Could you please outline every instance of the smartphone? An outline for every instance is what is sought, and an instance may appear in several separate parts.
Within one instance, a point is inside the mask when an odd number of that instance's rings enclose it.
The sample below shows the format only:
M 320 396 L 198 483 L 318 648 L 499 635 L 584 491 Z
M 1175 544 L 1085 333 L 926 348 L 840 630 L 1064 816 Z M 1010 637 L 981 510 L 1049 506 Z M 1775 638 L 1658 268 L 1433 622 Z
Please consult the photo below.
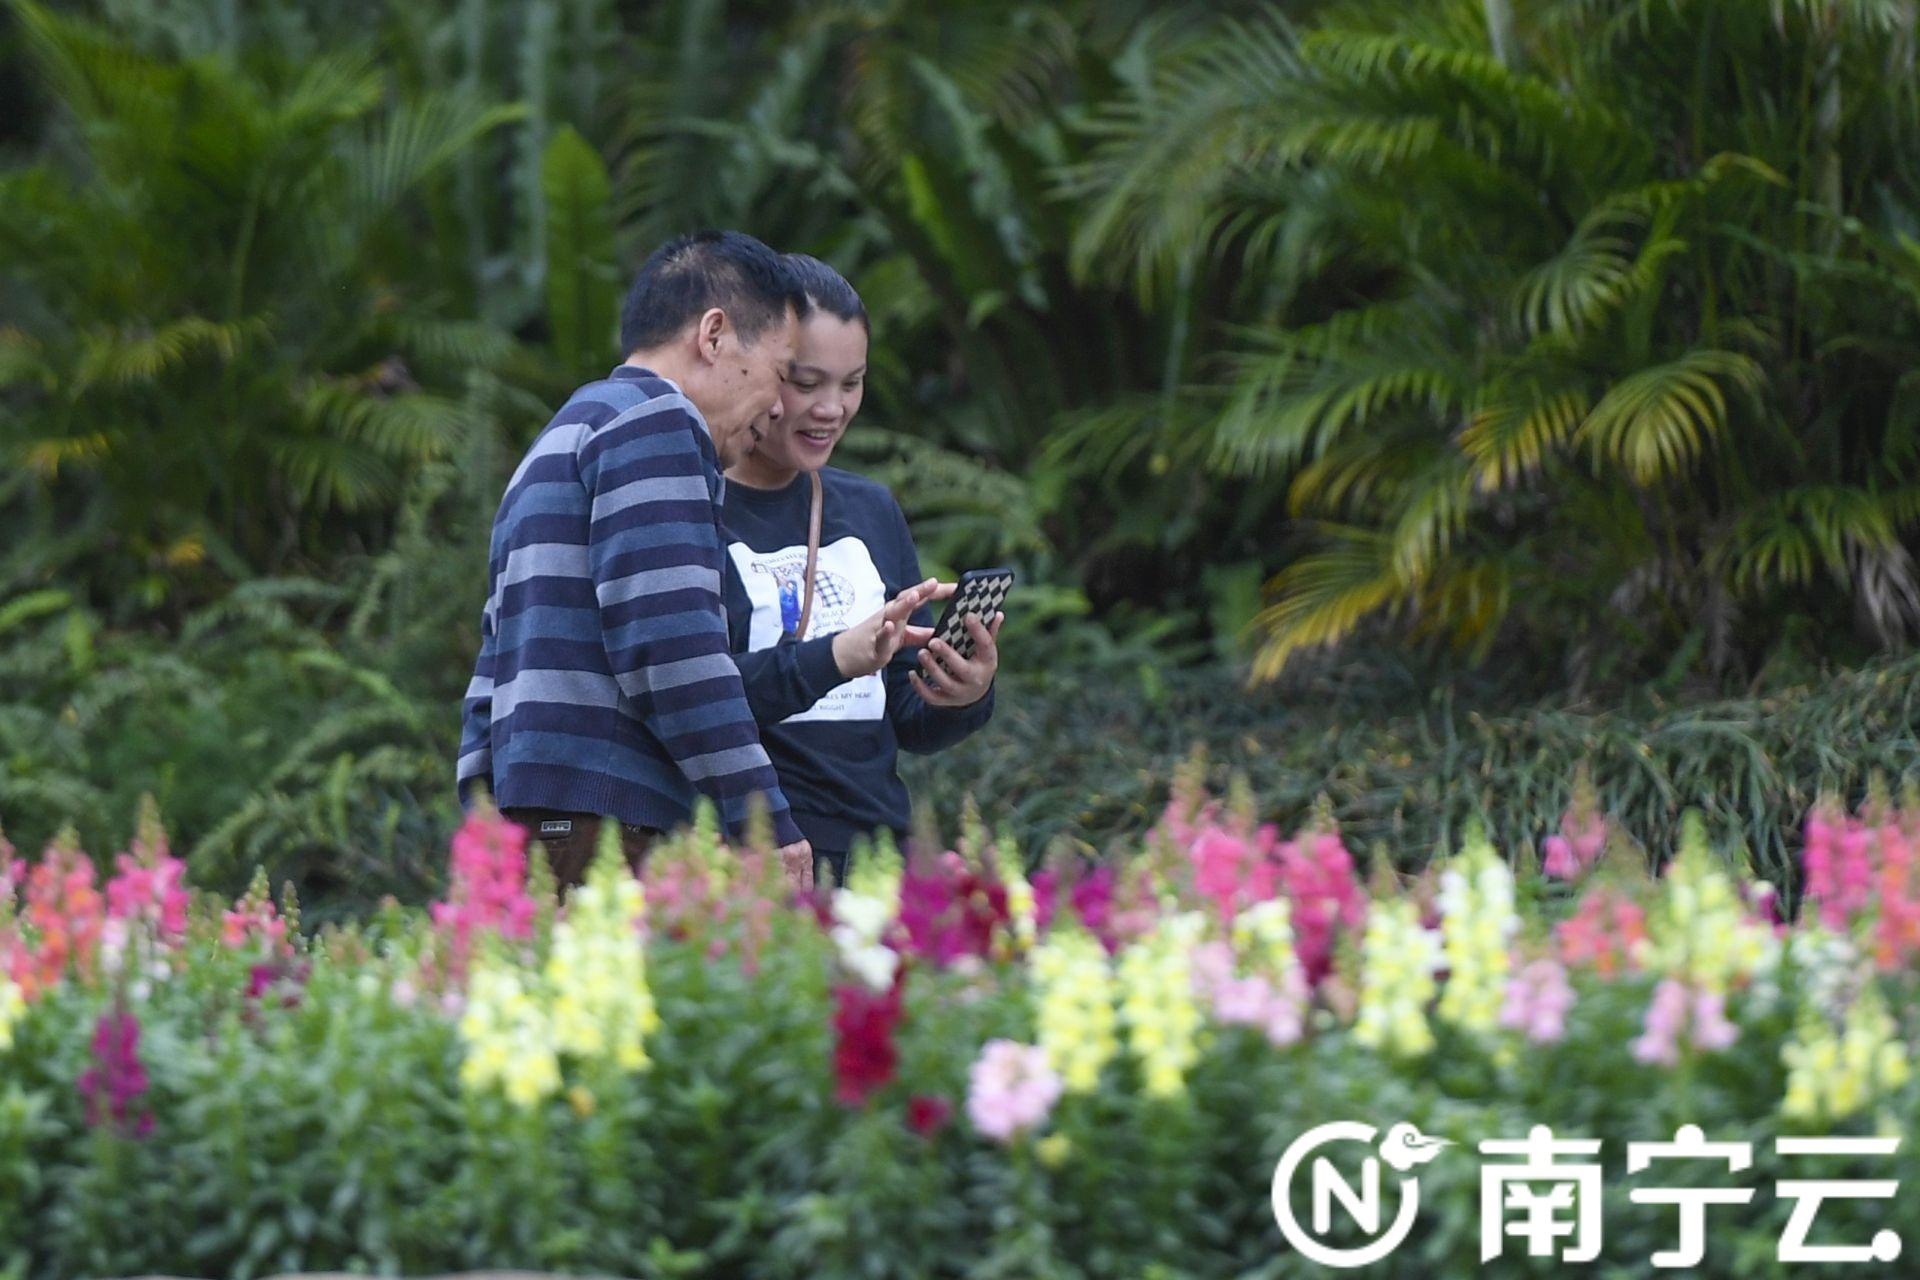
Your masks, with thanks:
M 1000 610 L 1014 583 L 1015 575 L 1011 568 L 966 570 L 959 578 L 956 589 L 936 627 L 934 638 L 947 641 L 962 657 L 972 659 L 974 650 L 973 637 L 963 624 L 969 614 L 979 616 L 984 624 L 990 623 L 994 614 Z

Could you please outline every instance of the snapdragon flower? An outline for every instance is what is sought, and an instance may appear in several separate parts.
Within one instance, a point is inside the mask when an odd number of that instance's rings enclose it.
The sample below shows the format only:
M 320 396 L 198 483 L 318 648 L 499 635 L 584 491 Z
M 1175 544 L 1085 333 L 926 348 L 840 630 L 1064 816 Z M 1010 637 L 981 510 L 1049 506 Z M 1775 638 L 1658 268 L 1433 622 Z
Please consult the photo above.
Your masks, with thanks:
M 1117 970 L 1121 992 L 1121 1015 L 1127 1027 L 1129 1046 L 1141 1065 L 1146 1093 L 1163 1098 L 1184 1092 L 1186 1072 L 1197 1062 L 1201 1013 L 1194 991 L 1192 954 L 1205 928 L 1201 915 L 1190 912 L 1163 918 L 1149 933 L 1122 951 Z
M 1476 830 L 1463 850 L 1441 873 L 1438 900 L 1442 915 L 1442 933 L 1448 976 L 1437 1010 L 1441 1018 L 1470 1031 L 1491 1032 L 1499 1023 L 1511 966 L 1508 948 L 1519 926 L 1512 873 L 1483 835 Z
M 1005 1144 L 1043 1124 L 1062 1091 L 1062 1080 L 1049 1064 L 1043 1049 L 1004 1039 L 988 1041 L 969 1070 L 968 1115 L 978 1132 Z
M 1035 1019 L 1039 1045 L 1069 1092 L 1087 1092 L 1096 1089 L 1102 1069 L 1119 1050 L 1118 1019 L 1115 1007 L 1115 983 L 1106 950 L 1096 938 L 1079 928 L 1056 928 L 1032 951 L 1029 961 L 1033 982 Z
M 1558 1042 L 1565 1034 L 1565 1019 L 1574 1002 L 1574 993 L 1563 966 L 1549 956 L 1531 960 L 1509 979 L 1499 1025 L 1512 1030 L 1519 1030 L 1536 1043 Z
M 1362 943 L 1361 984 L 1354 1036 L 1358 1043 L 1403 1058 L 1422 1056 L 1433 1048 L 1434 1040 L 1425 1012 L 1436 991 L 1435 973 L 1443 958 L 1440 937 L 1423 926 L 1417 902 L 1409 898 L 1373 902 Z
M 898 953 L 883 940 L 893 922 L 898 899 L 848 887 L 835 890 L 831 900 L 831 939 L 844 967 L 866 987 L 875 992 L 886 991 L 893 986 L 899 963 Z
M 618 858 L 601 857 L 591 866 L 586 881 L 569 896 L 565 917 L 556 925 L 545 974 L 547 988 L 553 993 L 551 1019 L 556 1049 L 583 1058 L 609 1058 L 622 1070 L 641 1070 L 649 1064 L 643 1041 L 660 1023 L 646 978 L 645 953 L 640 928 L 644 913 L 645 890 Z
M 1829 1020 L 1810 1010 L 1791 1041 L 1782 1048 L 1782 1058 L 1788 1069 L 1788 1079 L 1781 1113 L 1791 1119 L 1825 1123 L 1850 1116 L 1905 1085 L 1911 1075 L 1910 1054 L 1877 990 L 1869 988 L 1848 1010 L 1837 1035 Z
M 1781 948 L 1773 926 L 1757 918 L 1733 876 L 1715 860 L 1707 847 L 1704 826 L 1697 813 L 1689 813 L 1683 823 L 1680 851 L 1666 871 L 1642 949 L 1645 968 L 1677 979 L 1690 986 L 1723 993 L 1776 965 Z
M 462 1085 L 477 1093 L 499 1087 L 510 1101 L 522 1107 L 532 1107 L 559 1089 L 560 1072 L 552 1022 L 537 991 L 529 991 L 519 968 L 491 955 L 474 964 L 459 1030 L 467 1049 L 461 1072 Z
M 26 1002 L 22 987 L 4 973 L 0 973 L 0 1051 L 9 1048 L 13 1045 L 14 1027 L 25 1012 Z

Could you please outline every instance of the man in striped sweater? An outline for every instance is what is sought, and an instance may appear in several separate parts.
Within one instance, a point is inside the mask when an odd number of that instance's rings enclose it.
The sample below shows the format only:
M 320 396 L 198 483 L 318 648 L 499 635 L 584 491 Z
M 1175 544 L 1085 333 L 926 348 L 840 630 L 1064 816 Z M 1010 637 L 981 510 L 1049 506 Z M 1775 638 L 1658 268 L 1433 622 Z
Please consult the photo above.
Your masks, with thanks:
M 623 308 L 621 341 L 629 357 L 606 378 L 579 388 L 534 441 L 509 483 L 494 521 L 480 654 L 466 698 L 456 780 L 463 802 L 484 785 L 507 815 L 544 843 L 560 885 L 578 884 L 594 851 L 602 816 L 619 821 L 627 857 L 636 867 L 652 837 L 688 820 L 697 793 L 713 799 L 729 831 L 739 835 L 756 795 L 768 810 L 791 880 L 810 888 L 813 862 L 761 744 L 732 658 L 721 594 L 726 544 L 720 528 L 721 471 L 751 447 L 760 421 L 777 417 L 798 316 L 808 305 L 774 252 L 738 232 L 704 232 L 674 240 L 651 254 L 638 273 Z

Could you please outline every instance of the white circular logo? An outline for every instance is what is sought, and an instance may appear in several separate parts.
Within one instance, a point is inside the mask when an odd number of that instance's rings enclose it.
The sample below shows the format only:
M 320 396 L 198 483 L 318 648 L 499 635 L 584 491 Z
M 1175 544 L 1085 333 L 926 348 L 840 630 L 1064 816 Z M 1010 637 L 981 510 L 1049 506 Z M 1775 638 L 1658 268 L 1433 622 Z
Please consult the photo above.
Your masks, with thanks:
M 1378 1261 L 1404 1242 L 1418 1213 L 1419 1189 L 1411 1170 L 1435 1157 L 1450 1142 L 1426 1137 L 1405 1121 L 1392 1127 L 1374 1151 L 1375 1127 L 1360 1122 L 1338 1121 L 1315 1126 L 1290 1144 L 1276 1166 L 1270 1191 L 1276 1221 L 1290 1246 L 1312 1261 L 1333 1268 L 1356 1268 Z M 1321 1147 L 1338 1142 L 1359 1143 L 1371 1149 L 1361 1165 L 1361 1184 L 1358 1190 L 1324 1157 L 1314 1159 L 1310 1168 L 1311 1232 L 1302 1227 L 1293 1212 L 1291 1200 L 1294 1178 L 1301 1164 Z M 1332 1230 L 1332 1211 L 1335 1200 L 1371 1240 L 1359 1247 L 1337 1248 L 1324 1242 Z M 1381 1167 L 1384 1162 L 1394 1171 L 1398 1181 L 1399 1205 L 1392 1220 L 1382 1232 Z

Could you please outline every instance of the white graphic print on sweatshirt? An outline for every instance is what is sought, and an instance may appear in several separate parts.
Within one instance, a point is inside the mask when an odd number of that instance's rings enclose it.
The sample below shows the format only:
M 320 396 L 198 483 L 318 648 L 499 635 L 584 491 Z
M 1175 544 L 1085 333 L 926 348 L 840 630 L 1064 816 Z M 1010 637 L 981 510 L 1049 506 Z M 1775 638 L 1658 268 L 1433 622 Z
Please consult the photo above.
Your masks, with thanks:
M 885 584 L 864 541 L 850 535 L 820 547 L 815 576 L 815 598 L 805 640 L 844 630 L 881 608 L 886 602 Z M 728 549 L 752 607 L 748 636 L 748 651 L 768 650 L 777 644 L 785 626 L 797 623 L 806 556 L 804 544 L 762 554 L 736 540 Z M 784 722 L 881 720 L 885 714 L 885 684 L 880 672 L 850 680 L 827 693 L 811 707 Z

